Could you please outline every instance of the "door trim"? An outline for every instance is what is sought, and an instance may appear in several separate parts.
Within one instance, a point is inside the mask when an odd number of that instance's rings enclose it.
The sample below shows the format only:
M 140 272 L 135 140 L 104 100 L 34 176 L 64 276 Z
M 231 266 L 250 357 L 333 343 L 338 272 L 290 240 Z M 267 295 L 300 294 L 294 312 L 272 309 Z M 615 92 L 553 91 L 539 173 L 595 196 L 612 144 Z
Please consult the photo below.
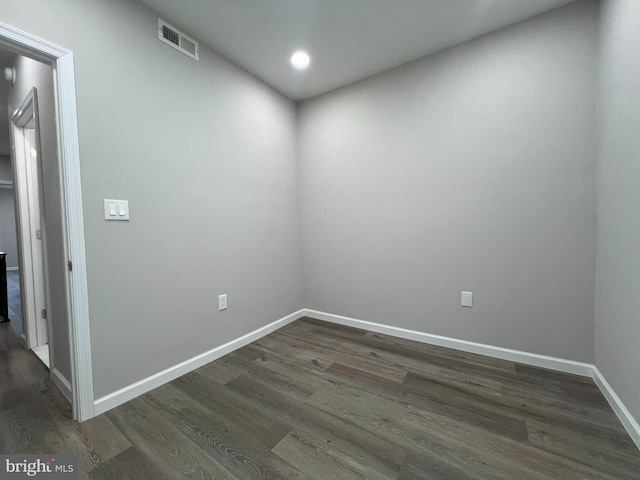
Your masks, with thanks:
M 68 260 L 72 262 L 73 269 L 67 277 L 67 282 L 71 363 L 71 385 L 73 396 L 73 415 L 79 422 L 94 417 L 94 404 L 87 278 L 82 199 L 75 81 L 73 52 L 10 26 L 0 22 L 0 46 L 15 53 L 52 65 L 56 100 L 57 135 L 62 197 L 62 219 Z

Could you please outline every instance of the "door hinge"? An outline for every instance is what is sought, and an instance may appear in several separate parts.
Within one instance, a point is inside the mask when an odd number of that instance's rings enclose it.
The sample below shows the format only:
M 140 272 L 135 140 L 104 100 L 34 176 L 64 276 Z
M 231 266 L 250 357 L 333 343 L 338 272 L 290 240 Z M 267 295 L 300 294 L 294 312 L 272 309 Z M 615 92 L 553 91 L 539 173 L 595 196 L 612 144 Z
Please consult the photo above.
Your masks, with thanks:
M 72 261 L 69 260 L 68 263 L 68 271 L 71 272 L 73 270 Z
M 46 309 L 42 309 L 41 313 L 42 319 L 46 319 L 47 317 L 47 311 Z
M 43 239 L 42 238 L 42 232 L 41 230 L 37 230 L 36 233 L 36 238 L 39 240 Z

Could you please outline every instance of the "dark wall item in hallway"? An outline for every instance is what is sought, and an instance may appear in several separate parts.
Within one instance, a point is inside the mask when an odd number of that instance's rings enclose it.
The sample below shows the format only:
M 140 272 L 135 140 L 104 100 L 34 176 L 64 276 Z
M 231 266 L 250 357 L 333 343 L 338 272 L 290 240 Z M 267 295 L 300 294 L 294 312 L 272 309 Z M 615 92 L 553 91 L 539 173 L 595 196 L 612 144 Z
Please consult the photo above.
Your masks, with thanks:
M 0 251 L 0 318 L 0 323 L 9 321 L 8 310 L 7 280 L 6 269 L 6 254 Z

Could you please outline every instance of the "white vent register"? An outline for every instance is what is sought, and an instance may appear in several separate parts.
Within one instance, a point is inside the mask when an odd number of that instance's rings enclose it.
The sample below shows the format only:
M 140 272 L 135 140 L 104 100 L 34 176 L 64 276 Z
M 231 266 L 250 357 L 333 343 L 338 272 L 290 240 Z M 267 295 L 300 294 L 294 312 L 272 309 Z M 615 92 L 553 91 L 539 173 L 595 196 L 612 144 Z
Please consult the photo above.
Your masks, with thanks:
M 199 61 L 199 44 L 194 40 L 159 18 L 158 21 L 158 31 L 159 39 L 183 53 L 198 61 Z

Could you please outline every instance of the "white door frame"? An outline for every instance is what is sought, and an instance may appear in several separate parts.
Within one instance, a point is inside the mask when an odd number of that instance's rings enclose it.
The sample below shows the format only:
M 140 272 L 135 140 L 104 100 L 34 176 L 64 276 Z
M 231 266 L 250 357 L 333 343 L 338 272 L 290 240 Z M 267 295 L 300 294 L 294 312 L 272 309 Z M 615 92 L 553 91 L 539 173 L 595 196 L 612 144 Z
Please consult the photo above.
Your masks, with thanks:
M 51 65 L 53 70 L 57 125 L 58 154 L 60 166 L 62 201 L 62 221 L 68 259 L 72 267 L 67 279 L 71 365 L 71 381 L 74 418 L 81 422 L 95 416 L 92 373 L 87 280 L 82 201 L 75 87 L 74 61 L 73 52 L 10 26 L 0 22 L 0 47 Z
M 23 323 L 27 349 L 31 349 L 44 344 L 50 344 L 50 361 L 49 368 L 53 371 L 54 366 L 51 361 L 55 356 L 51 353 L 53 345 L 49 327 L 50 320 L 42 316 L 42 310 L 47 309 L 50 304 L 47 270 L 47 256 L 45 224 L 43 220 L 43 198 L 41 182 L 41 150 L 37 91 L 34 86 L 29 92 L 12 117 L 10 125 L 14 176 L 15 180 L 16 220 L 19 243 L 19 259 L 21 275 L 21 291 L 23 311 Z M 38 155 L 33 158 L 33 151 Z

